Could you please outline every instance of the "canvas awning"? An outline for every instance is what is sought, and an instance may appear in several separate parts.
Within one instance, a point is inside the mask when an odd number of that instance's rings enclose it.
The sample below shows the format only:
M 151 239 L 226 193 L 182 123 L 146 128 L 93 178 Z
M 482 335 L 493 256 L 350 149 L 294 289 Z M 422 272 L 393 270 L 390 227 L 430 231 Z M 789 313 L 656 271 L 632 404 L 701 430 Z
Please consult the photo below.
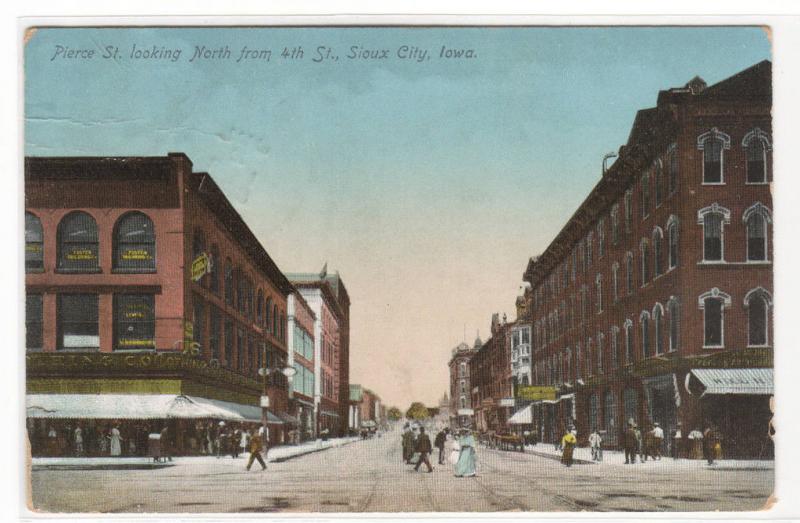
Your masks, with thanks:
M 533 420 L 532 411 L 532 405 L 527 405 L 527 406 L 514 413 L 508 420 L 507 424 L 514 424 L 518 425 L 527 424 L 532 424 Z
M 692 369 L 691 373 L 700 383 L 704 389 L 700 396 L 708 394 L 743 394 L 752 395 L 773 394 L 773 368 L 739 368 L 737 369 Z
M 261 407 L 193 396 L 161 394 L 27 394 L 26 399 L 27 418 L 77 419 L 218 419 L 228 421 L 261 421 Z M 268 412 L 268 423 L 283 424 L 281 420 Z

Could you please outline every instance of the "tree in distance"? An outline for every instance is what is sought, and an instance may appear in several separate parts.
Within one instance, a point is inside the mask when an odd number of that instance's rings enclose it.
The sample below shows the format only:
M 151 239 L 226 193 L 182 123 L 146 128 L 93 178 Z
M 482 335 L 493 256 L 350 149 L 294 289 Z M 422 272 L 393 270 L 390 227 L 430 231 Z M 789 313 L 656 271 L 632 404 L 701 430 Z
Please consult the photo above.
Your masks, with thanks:
M 419 402 L 413 402 L 409 408 L 406 412 L 406 418 L 413 420 L 423 420 L 429 418 L 429 410 L 423 403 Z
M 387 414 L 387 418 L 391 421 L 396 421 L 402 418 L 404 416 L 403 415 L 402 411 L 398 408 L 393 406 L 389 408 Z

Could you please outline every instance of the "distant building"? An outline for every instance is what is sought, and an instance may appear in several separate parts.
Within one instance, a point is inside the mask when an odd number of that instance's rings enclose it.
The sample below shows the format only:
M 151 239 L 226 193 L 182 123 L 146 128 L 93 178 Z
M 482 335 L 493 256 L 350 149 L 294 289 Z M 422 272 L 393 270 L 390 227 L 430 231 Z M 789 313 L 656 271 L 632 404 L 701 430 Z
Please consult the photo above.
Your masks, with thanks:
M 470 359 L 468 364 L 472 388 L 471 392 L 476 428 L 480 431 L 506 432 L 507 428 L 507 420 L 513 414 L 515 404 L 513 386 L 511 360 L 511 334 L 515 323 L 507 323 L 505 315 L 501 321 L 499 314 L 492 315 L 491 336 Z
M 474 410 L 472 406 L 470 370 L 469 361 L 482 345 L 482 341 L 477 337 L 472 347 L 463 342 L 452 349 L 452 355 L 449 362 L 450 392 L 450 424 L 455 427 L 466 426 L 473 423 Z

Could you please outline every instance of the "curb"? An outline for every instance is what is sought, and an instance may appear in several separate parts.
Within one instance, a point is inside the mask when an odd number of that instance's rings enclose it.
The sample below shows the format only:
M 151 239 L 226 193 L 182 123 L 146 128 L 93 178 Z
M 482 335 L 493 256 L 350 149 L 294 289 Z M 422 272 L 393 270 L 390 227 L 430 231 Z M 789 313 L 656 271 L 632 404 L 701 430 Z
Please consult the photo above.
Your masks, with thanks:
M 551 459 L 559 461 L 561 460 L 561 456 L 539 451 L 531 450 L 529 452 L 527 449 L 525 453 L 529 453 L 537 456 Z M 579 458 L 573 458 L 573 464 L 590 465 L 597 465 L 598 462 L 588 460 L 584 460 Z
M 343 445 L 331 446 L 327 447 L 310 449 L 304 452 L 274 459 L 270 459 L 267 452 L 266 460 L 265 461 L 269 463 L 279 463 L 283 462 L 299 457 L 336 448 L 343 447 L 350 444 L 355 442 L 351 441 L 341 444 Z

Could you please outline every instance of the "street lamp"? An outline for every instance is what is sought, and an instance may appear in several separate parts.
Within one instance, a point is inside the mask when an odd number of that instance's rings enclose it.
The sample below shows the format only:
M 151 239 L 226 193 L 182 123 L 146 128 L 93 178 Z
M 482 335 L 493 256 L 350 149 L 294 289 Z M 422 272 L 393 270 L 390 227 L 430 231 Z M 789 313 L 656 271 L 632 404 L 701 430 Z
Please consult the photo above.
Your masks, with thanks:
M 260 399 L 260 405 L 262 409 L 262 422 L 264 433 L 264 438 L 268 437 L 267 427 L 268 419 L 268 409 L 270 404 L 267 387 L 267 377 L 275 373 L 279 372 L 290 379 L 297 373 L 295 367 L 269 368 L 266 366 L 258 369 L 258 374 L 263 377 L 263 393 Z M 264 348 L 264 355 L 263 360 L 266 365 L 266 345 Z

